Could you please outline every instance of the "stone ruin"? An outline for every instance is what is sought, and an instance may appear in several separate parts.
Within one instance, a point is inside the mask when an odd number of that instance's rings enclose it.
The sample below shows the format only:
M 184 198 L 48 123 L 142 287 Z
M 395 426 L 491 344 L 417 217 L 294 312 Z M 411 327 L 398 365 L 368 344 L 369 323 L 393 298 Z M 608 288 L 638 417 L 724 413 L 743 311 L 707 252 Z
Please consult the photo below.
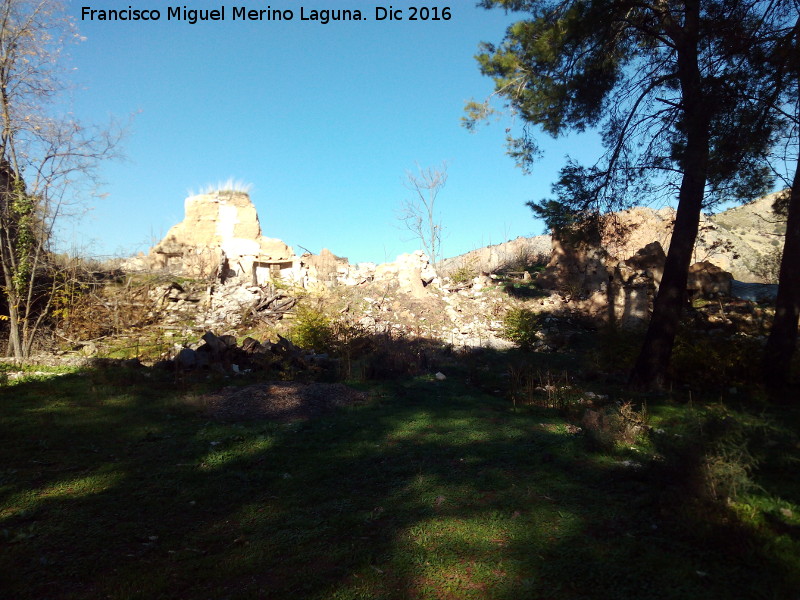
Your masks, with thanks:
M 652 311 L 653 302 L 661 282 L 667 256 L 660 241 L 651 242 L 630 255 L 626 251 L 604 243 L 599 247 L 583 243 L 571 245 L 554 238 L 550 262 L 536 280 L 542 288 L 556 291 L 583 304 L 588 313 L 627 328 L 640 326 L 646 323 Z M 731 294 L 732 275 L 710 262 L 703 261 L 690 265 L 686 290 L 688 297 L 707 297 Z M 623 252 L 622 256 L 610 252 Z
M 185 219 L 169 230 L 167 234 L 149 253 L 129 260 L 125 266 L 129 270 L 163 271 L 175 275 L 232 284 L 213 291 L 213 296 L 228 314 L 225 290 L 231 295 L 256 295 L 259 287 L 277 279 L 306 288 L 335 285 L 358 285 L 369 282 L 384 282 L 387 288 L 422 300 L 435 288 L 442 289 L 442 282 L 425 254 L 421 251 L 400 255 L 395 262 L 378 265 L 371 263 L 352 264 L 324 248 L 318 255 L 307 252 L 299 256 L 283 241 L 263 236 L 256 209 L 247 193 L 227 189 L 185 198 Z M 669 241 L 671 222 L 669 210 L 632 209 L 618 214 L 612 228 L 602 233 L 600 246 L 579 245 L 571 246 L 553 238 L 549 264 L 536 280 L 541 288 L 555 291 L 566 298 L 579 302 L 588 313 L 626 327 L 642 325 L 648 319 L 664 268 L 665 255 L 663 243 Z M 690 267 L 687 294 L 730 294 L 732 275 L 705 260 Z M 528 245 L 509 249 L 504 247 L 485 258 L 487 263 L 501 255 L 531 254 Z M 212 300 L 209 310 L 212 314 L 215 304 Z M 618 235 L 621 226 L 626 235 Z
M 182 222 L 172 227 L 161 241 L 151 249 L 148 255 L 130 259 L 124 266 L 129 270 L 162 271 L 193 278 L 217 278 L 223 283 L 230 279 L 250 285 L 259 285 L 278 277 L 293 278 L 299 267 L 299 259 L 290 247 L 280 240 L 263 236 L 256 209 L 246 192 L 221 190 L 216 192 L 191 196 L 185 199 L 185 216 Z
M 317 255 L 306 253 L 299 256 L 282 240 L 263 236 L 256 209 L 247 193 L 241 191 L 220 190 L 191 196 L 185 199 L 185 215 L 183 221 L 172 227 L 163 239 L 146 254 L 129 259 L 122 266 L 129 271 L 153 271 L 191 278 L 212 280 L 238 286 L 261 286 L 277 280 L 304 287 L 335 285 L 357 285 L 370 281 L 385 281 L 390 286 L 418 298 L 424 297 L 430 290 L 427 286 L 440 283 L 426 255 L 420 251 L 398 256 L 396 262 L 379 265 L 372 263 L 350 264 L 347 258 L 339 257 L 325 248 Z

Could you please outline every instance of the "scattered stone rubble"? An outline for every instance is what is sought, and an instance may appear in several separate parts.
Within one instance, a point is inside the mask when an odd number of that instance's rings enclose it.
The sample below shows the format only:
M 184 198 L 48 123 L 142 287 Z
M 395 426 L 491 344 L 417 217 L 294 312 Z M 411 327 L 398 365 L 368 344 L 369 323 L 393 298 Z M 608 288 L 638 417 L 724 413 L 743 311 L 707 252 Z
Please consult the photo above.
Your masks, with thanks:
M 182 284 L 175 281 L 170 281 L 152 289 L 150 296 L 155 312 L 161 315 L 161 325 L 175 327 L 188 323 L 209 329 L 221 329 L 237 326 L 250 317 L 267 320 L 279 320 L 296 304 L 297 299 L 285 291 L 268 284 L 261 286 L 256 285 L 244 286 L 234 283 L 210 283 L 194 281 L 186 281 Z
M 647 321 L 662 275 L 675 211 L 638 208 L 616 214 L 599 247 L 566 244 L 549 236 L 522 238 L 442 262 L 436 270 L 422 251 L 400 255 L 392 264 L 354 264 L 324 248 L 318 256 L 307 252 L 298 256 L 284 241 L 263 237 L 255 208 L 245 192 L 221 191 L 186 198 L 185 217 L 147 255 L 128 260 L 126 269 L 156 271 L 198 280 L 180 284 L 174 281 L 157 288 L 154 294 L 166 326 L 178 327 L 186 322 L 213 331 L 231 329 L 254 317 L 276 322 L 292 309 L 297 299 L 285 289 L 299 288 L 322 293 L 335 285 L 358 290 L 360 301 L 344 310 L 361 328 L 373 333 L 400 333 L 435 338 L 457 346 L 489 346 L 502 349 L 512 345 L 501 338 L 503 316 L 512 305 L 527 306 L 554 316 L 545 318 L 538 349 L 556 348 L 569 342 L 564 330 L 570 314 L 579 313 L 603 320 L 611 320 L 624 327 L 637 327 Z M 739 289 L 729 273 L 709 259 L 691 266 L 687 295 L 725 295 Z M 545 271 L 537 276 L 523 270 L 513 275 L 543 291 L 538 299 L 516 298 L 505 292 L 495 272 L 521 267 L 546 254 L 550 257 Z M 182 369 L 193 361 L 202 362 L 206 346 L 188 349 L 178 359 Z M 460 270 L 458 283 L 446 276 Z M 228 347 L 229 353 L 244 351 Z
M 328 357 L 303 352 L 287 339 L 278 335 L 278 343 L 262 342 L 247 336 L 239 346 L 235 335 L 228 334 L 219 336 L 210 331 L 206 331 L 199 342 L 186 346 L 176 346 L 171 356 L 156 364 L 162 368 L 171 368 L 181 372 L 205 370 L 236 374 L 269 368 L 279 361 L 298 368 L 303 368 Z

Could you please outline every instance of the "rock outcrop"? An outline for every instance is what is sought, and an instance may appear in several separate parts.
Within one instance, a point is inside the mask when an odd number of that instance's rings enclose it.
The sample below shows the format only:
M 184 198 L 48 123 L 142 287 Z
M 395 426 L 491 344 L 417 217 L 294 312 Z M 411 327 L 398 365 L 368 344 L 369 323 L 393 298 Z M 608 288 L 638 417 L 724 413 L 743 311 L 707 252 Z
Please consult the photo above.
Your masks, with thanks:
M 731 289 L 732 275 L 711 262 L 703 261 L 690 266 L 688 273 L 687 288 L 688 292 L 692 295 L 699 295 L 705 297 L 721 295 L 730 295 Z
M 666 255 L 659 241 L 651 242 L 626 259 L 619 260 L 602 249 L 582 244 L 576 248 L 554 240 L 551 262 L 537 280 L 541 287 L 558 292 L 562 296 L 577 300 L 590 315 L 611 321 L 624 328 L 638 327 L 646 323 L 652 311 L 653 303 L 664 273 Z M 688 296 L 700 296 L 707 297 L 730 294 L 732 277 L 730 273 L 709 262 L 700 262 L 690 266 L 686 291 Z
M 758 267 L 759 259 L 781 248 L 785 231 L 785 221 L 774 214 L 773 203 L 784 191 L 774 193 L 714 215 L 701 215 L 697 240 L 694 253 L 694 262 L 710 262 L 723 270 L 731 273 L 734 279 L 745 282 L 762 282 L 762 275 Z M 653 241 L 658 241 L 665 249 L 669 247 L 675 215 L 674 209 L 668 207 L 656 210 L 645 207 L 637 207 L 616 213 L 610 221 L 603 239 L 603 247 L 613 256 L 621 260 L 629 257 L 638 249 Z
M 613 270 L 613 275 L 608 292 L 609 312 L 617 324 L 624 328 L 637 327 L 646 322 L 650 315 L 654 298 L 662 278 L 666 259 L 665 252 L 659 242 L 652 242 L 628 259 L 618 262 Z
M 437 275 L 427 256 L 423 251 L 419 250 L 412 253 L 399 255 L 395 262 L 378 265 L 375 269 L 374 280 L 379 281 L 396 281 L 400 292 L 410 293 L 414 298 L 424 298 L 428 293 L 427 286 L 438 280 Z
M 589 294 L 598 291 L 604 291 L 610 279 L 610 274 L 608 262 L 608 254 L 604 249 L 581 243 L 576 245 L 566 243 L 554 237 L 552 241 L 552 250 L 550 260 L 547 266 L 537 279 L 540 286 L 546 289 L 555 290 L 567 295 L 575 297 Z
M 731 273 L 734 279 L 744 282 L 763 282 L 763 275 L 758 263 L 761 258 L 780 250 L 785 232 L 785 221 L 774 214 L 773 205 L 776 199 L 787 192 L 781 191 L 763 197 L 743 205 L 734 207 L 714 215 L 701 215 L 693 262 L 710 262 Z M 669 248 L 676 210 L 669 207 L 654 209 L 647 207 L 635 207 L 612 214 L 603 232 L 601 247 L 613 260 L 627 260 L 640 249 L 653 242 L 658 242 L 665 251 Z M 522 261 L 517 259 L 542 255 L 551 256 L 549 235 L 527 238 L 519 238 L 510 242 L 480 249 L 442 261 L 440 273 L 448 275 L 463 267 L 469 267 L 478 272 L 497 272 Z M 559 252 L 556 246 L 552 250 Z

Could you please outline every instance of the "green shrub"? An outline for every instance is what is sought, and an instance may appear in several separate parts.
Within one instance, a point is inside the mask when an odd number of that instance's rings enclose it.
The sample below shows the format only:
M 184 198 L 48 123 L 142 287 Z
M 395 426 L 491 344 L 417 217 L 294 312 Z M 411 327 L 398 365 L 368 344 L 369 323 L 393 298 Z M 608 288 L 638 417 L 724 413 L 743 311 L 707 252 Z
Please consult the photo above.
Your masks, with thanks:
M 451 281 L 456 284 L 465 283 L 471 280 L 476 277 L 476 273 L 474 269 L 467 265 L 463 265 L 454 271 L 450 276 Z
M 766 253 L 758 256 L 753 269 L 754 273 L 761 278 L 764 283 L 778 284 L 780 268 L 783 252 L 783 247 L 775 247 Z M 773 246 L 778 246 L 778 240 L 772 240 Z
M 373 338 L 373 347 L 370 353 L 361 361 L 360 368 L 363 378 L 369 380 L 392 380 L 400 378 L 417 376 L 435 369 L 433 357 L 437 349 L 435 343 L 422 339 L 412 339 L 402 336 L 383 334 Z
M 757 468 L 757 461 L 749 451 L 748 443 L 752 433 L 745 425 L 733 418 L 726 415 L 714 414 L 703 423 L 700 440 L 704 451 L 700 460 L 701 474 L 705 492 L 715 500 L 735 499 L 752 489 L 755 485 L 750 474 Z
M 295 345 L 306 350 L 313 350 L 318 353 L 331 352 L 334 348 L 336 336 L 333 322 L 325 313 L 318 309 L 303 306 L 296 308 L 293 326 L 288 336 Z
M 763 349 L 762 342 L 756 338 L 742 335 L 724 336 L 713 336 L 687 328 L 681 331 L 677 337 L 671 360 L 671 376 L 676 381 L 689 384 L 696 389 L 726 389 L 733 385 L 749 385 L 760 381 L 761 376 L 759 359 Z
M 542 321 L 541 315 L 525 308 L 515 308 L 509 310 L 504 317 L 502 336 L 507 339 L 515 343 L 524 350 L 530 350 L 538 340 L 537 335 L 541 329 Z
M 626 372 L 632 368 L 640 350 L 643 339 L 644 331 L 639 329 L 622 329 L 611 324 L 607 324 L 598 329 L 595 339 L 595 346 L 587 354 L 587 362 L 589 367 L 604 372 Z
M 336 359 L 331 365 L 338 367 L 335 376 L 345 380 L 354 378 L 362 368 L 358 361 L 363 356 L 372 352 L 375 346 L 375 342 L 362 326 L 342 317 L 332 318 L 319 309 L 302 306 L 295 311 L 295 322 L 288 335 L 294 344 L 305 350 L 312 350 L 317 353 L 325 353 Z

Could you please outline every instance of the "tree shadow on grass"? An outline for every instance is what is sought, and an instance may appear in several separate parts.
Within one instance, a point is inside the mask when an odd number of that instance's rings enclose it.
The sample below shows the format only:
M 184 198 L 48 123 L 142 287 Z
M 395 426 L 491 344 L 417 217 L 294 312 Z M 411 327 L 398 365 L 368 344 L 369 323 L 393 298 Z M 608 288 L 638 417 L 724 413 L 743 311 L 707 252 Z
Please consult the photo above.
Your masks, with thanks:
M 140 372 L 92 370 L 50 381 L 25 383 L 0 390 L 3 442 L 0 529 L 5 537 L 0 560 L 3 587 L 12 598 L 562 598 L 721 597 L 735 588 L 777 593 L 791 575 L 780 565 L 729 552 L 714 538 L 701 535 L 687 515 L 662 515 L 657 486 L 647 472 L 622 468 L 609 458 L 585 453 L 583 439 L 569 432 L 555 414 L 539 410 L 510 411 L 507 404 L 452 379 L 413 378 L 373 387 L 373 401 L 310 421 L 285 424 L 262 421 L 226 423 L 209 419 L 195 400 L 207 386 L 180 388 L 153 375 L 147 381 Z M 757 572 L 771 575 L 756 588 L 741 581 Z

